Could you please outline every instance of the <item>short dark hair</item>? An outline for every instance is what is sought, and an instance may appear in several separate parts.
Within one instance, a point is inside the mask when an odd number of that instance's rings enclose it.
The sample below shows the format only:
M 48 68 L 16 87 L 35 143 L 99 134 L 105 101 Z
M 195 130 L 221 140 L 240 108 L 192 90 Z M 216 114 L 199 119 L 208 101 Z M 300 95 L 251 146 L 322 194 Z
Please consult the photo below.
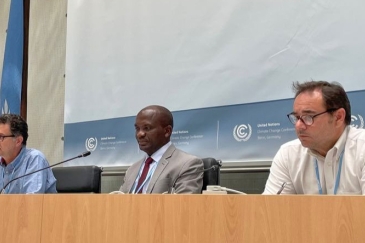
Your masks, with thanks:
M 9 124 L 12 135 L 19 136 L 20 134 L 23 138 L 23 140 L 22 144 L 25 145 L 28 137 L 28 126 L 24 119 L 19 115 L 13 114 L 4 114 L 0 116 L 0 124 Z
M 166 126 L 170 125 L 173 128 L 174 125 L 173 116 L 170 110 L 169 110 L 165 107 L 158 105 L 151 105 L 144 108 L 139 112 L 141 112 L 145 110 L 149 110 L 150 109 L 155 111 L 159 114 L 161 123 L 162 126 Z
M 303 83 L 299 83 L 298 81 L 293 83 L 293 90 L 295 93 L 295 98 L 300 94 L 304 92 L 312 92 L 319 89 L 322 93 L 323 98 L 326 109 L 335 109 L 344 108 L 346 112 L 345 122 L 348 126 L 351 122 L 351 107 L 350 102 L 346 93 L 341 84 L 337 82 L 317 81 L 308 81 Z

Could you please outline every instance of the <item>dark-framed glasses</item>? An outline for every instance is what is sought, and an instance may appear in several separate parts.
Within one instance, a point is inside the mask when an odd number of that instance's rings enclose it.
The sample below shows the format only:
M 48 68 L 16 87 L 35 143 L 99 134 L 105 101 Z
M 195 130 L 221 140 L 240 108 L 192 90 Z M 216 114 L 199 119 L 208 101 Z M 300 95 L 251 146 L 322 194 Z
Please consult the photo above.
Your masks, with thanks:
M 314 122 L 314 118 L 318 116 L 326 113 L 335 111 L 339 109 L 340 108 L 330 108 L 332 109 L 327 109 L 326 111 L 313 115 L 305 115 L 299 116 L 293 113 L 288 114 L 287 116 L 291 123 L 295 125 L 298 121 L 299 120 L 301 120 L 305 125 L 309 126 L 313 124 Z
M 10 137 L 15 137 L 15 135 L 0 135 L 0 141 L 2 142 L 5 138 Z

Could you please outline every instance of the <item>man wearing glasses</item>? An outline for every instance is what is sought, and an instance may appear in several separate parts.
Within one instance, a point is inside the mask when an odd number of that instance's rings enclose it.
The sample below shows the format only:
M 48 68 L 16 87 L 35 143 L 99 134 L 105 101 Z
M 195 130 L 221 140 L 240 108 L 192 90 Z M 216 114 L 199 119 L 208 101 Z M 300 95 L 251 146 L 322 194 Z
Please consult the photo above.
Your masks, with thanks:
M 293 89 L 296 93 L 292 111 L 288 116 L 289 120 L 294 124 L 298 138 L 281 146 L 272 163 L 270 174 L 265 187 L 264 194 L 348 194 L 365 194 L 365 130 L 355 128 L 350 126 L 351 118 L 351 109 L 349 100 L 342 86 L 338 83 L 331 83 L 323 81 L 309 81 L 301 84 L 297 82 L 293 84 Z
M 44 155 L 38 150 L 26 148 L 26 143 L 28 136 L 28 128 L 27 123 L 18 115 L 10 114 L 0 115 L 0 186 L 3 194 L 17 194 L 48 193 L 56 193 L 56 180 L 50 168 L 15 180 L 11 182 L 10 181 L 33 171 L 47 167 L 49 164 Z

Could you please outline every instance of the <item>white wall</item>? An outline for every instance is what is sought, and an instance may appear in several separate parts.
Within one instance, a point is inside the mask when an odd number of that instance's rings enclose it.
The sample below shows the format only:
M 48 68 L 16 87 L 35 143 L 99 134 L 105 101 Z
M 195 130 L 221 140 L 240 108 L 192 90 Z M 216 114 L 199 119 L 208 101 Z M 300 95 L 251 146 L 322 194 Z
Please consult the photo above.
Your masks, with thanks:
M 29 127 L 29 134 L 28 147 L 36 148 L 42 151 L 46 156 L 51 164 L 63 160 L 63 142 L 61 138 L 63 137 L 64 113 L 64 88 L 66 29 L 66 24 L 67 0 L 59 0 L 55 1 L 43 0 L 30 1 L 29 52 L 28 81 L 28 105 L 27 120 Z

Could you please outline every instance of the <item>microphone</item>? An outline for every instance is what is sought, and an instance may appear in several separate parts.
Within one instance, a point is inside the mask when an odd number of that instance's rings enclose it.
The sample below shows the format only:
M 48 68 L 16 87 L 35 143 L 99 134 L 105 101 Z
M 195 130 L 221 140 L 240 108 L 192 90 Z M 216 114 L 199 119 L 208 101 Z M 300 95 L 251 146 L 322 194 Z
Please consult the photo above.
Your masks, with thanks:
M 214 165 L 208 168 L 202 170 L 196 171 L 191 172 L 183 174 L 182 176 L 185 176 L 194 174 L 198 174 L 204 172 L 202 173 L 212 170 L 218 170 L 220 168 L 221 164 L 220 162 L 218 165 Z M 182 177 L 180 176 L 176 178 L 172 185 L 170 192 L 170 194 L 174 194 L 175 190 L 175 185 L 178 179 Z
M 90 150 L 79 155 L 74 157 L 60 162 L 43 168 L 36 170 L 18 177 L 14 178 L 5 184 L 3 188 L 1 189 L 0 194 L 4 194 L 3 193 L 8 185 L 14 181 L 32 174 L 36 173 L 40 171 L 45 170 L 50 168 L 67 162 L 78 158 L 85 157 L 89 156 L 91 154 Z

